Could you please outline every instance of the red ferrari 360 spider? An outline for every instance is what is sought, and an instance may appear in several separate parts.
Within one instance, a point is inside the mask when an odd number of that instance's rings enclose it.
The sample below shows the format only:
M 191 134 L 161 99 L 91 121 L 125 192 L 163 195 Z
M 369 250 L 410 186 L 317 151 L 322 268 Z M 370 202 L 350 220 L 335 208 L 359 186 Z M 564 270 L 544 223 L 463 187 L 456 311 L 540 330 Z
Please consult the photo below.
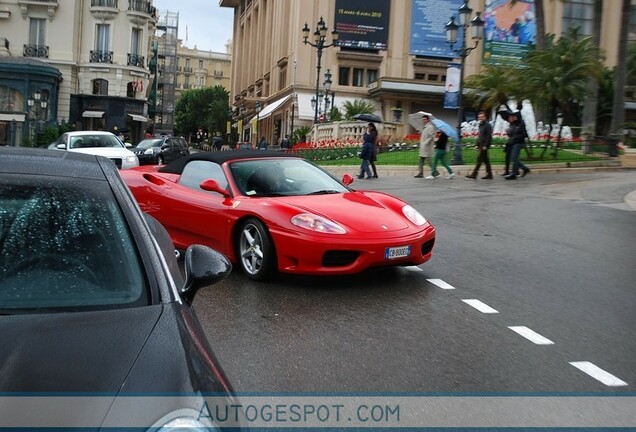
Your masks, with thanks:
M 184 157 L 164 166 L 146 166 L 120 172 L 143 211 L 157 218 L 167 230 L 178 250 L 193 244 L 204 244 L 224 253 L 232 262 L 238 263 L 248 277 L 257 280 L 267 279 L 278 272 L 302 274 L 352 274 L 371 267 L 417 265 L 430 260 L 435 240 L 435 229 L 418 211 L 400 199 L 382 192 L 353 190 L 347 186 L 354 180 L 346 174 L 341 183 L 330 174 L 303 158 L 281 152 L 243 151 L 204 152 Z

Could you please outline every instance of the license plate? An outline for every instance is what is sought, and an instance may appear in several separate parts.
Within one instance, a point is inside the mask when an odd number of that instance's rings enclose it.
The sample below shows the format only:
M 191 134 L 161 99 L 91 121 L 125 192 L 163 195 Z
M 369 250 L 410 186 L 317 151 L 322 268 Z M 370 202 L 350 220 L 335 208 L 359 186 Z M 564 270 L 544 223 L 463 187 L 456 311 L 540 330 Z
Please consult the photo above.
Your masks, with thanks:
M 385 259 L 389 260 L 394 259 L 400 258 L 407 257 L 411 254 L 411 244 L 406 246 L 395 247 L 385 248 Z

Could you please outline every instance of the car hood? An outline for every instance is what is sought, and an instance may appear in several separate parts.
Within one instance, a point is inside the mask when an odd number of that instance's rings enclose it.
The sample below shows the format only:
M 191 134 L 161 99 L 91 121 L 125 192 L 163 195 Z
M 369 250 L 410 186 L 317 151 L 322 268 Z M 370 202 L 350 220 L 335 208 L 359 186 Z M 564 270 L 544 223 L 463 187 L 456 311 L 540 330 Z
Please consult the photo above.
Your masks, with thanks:
M 302 211 L 310 212 L 327 218 L 345 227 L 349 232 L 372 233 L 389 233 L 406 229 L 410 226 L 407 220 L 401 213 L 401 208 L 404 204 L 386 195 L 373 196 L 375 194 L 356 191 L 339 194 L 335 194 L 289 197 L 279 198 L 289 205 L 293 206 Z M 392 202 L 396 207 L 390 207 L 383 202 Z
M 124 158 L 130 156 L 134 156 L 134 153 L 129 150 L 125 148 L 105 147 L 86 147 L 88 148 L 72 149 L 67 151 L 103 156 L 111 158 L 114 157 Z
M 5 315 L 0 318 L 0 392 L 81 392 L 117 394 L 136 359 L 161 315 L 162 309 L 159 305 L 139 308 L 103 311 L 45 314 Z

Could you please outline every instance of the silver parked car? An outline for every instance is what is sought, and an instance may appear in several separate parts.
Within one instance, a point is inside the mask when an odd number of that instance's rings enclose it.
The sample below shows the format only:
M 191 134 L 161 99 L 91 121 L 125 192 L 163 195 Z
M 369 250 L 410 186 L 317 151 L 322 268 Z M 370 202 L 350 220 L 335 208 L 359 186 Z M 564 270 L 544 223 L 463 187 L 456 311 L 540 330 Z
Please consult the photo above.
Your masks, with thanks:
M 104 131 L 75 131 L 64 133 L 56 142 L 56 148 L 60 150 L 96 155 L 104 156 L 110 159 L 120 169 L 127 169 L 139 166 L 139 161 L 136 155 L 125 146 L 113 133 Z

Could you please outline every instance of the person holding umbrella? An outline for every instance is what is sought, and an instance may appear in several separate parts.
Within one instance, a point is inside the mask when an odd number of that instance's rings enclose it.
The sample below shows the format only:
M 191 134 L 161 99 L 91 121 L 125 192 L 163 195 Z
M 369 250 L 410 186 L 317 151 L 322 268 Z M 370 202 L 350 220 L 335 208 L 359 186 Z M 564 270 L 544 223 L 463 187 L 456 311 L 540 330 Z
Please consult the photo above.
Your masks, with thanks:
M 507 131 L 509 138 L 507 144 L 510 154 L 510 158 L 513 164 L 511 173 L 504 178 L 507 180 L 513 180 L 518 177 L 520 168 L 523 170 L 522 177 L 528 174 L 531 170 L 519 160 L 520 153 L 522 148 L 525 144 L 525 139 L 527 135 L 525 124 L 522 120 L 519 112 L 510 114 L 509 119 L 510 125 Z
M 373 123 L 369 123 L 367 128 L 367 132 L 363 136 L 363 144 L 360 156 L 362 160 L 359 174 L 357 178 L 360 179 L 372 179 L 373 177 L 369 165 L 371 160 L 372 160 L 375 149 L 375 144 L 378 135 L 376 127 Z
M 446 160 L 446 156 L 448 143 L 448 136 L 444 131 L 438 130 L 435 134 L 434 143 L 435 141 L 435 156 L 432 163 L 432 171 L 431 175 L 427 176 L 426 179 L 435 179 L 441 174 L 436 170 L 438 162 L 441 162 L 443 166 L 444 166 L 448 173 L 447 179 L 451 179 L 455 177 L 455 174 Z
M 476 179 L 482 163 L 485 164 L 487 175 L 481 179 L 493 179 L 492 171 L 488 155 L 488 151 L 492 142 L 492 126 L 487 120 L 486 114 L 483 110 L 478 113 L 479 127 L 479 132 L 476 147 L 479 151 L 476 165 L 472 173 L 466 176 L 467 178 Z
M 423 170 L 426 159 L 432 157 L 434 145 L 435 128 L 431 122 L 429 115 L 425 114 L 422 117 L 423 128 L 420 135 L 420 145 L 419 158 L 418 173 L 413 177 L 418 178 L 423 178 Z

